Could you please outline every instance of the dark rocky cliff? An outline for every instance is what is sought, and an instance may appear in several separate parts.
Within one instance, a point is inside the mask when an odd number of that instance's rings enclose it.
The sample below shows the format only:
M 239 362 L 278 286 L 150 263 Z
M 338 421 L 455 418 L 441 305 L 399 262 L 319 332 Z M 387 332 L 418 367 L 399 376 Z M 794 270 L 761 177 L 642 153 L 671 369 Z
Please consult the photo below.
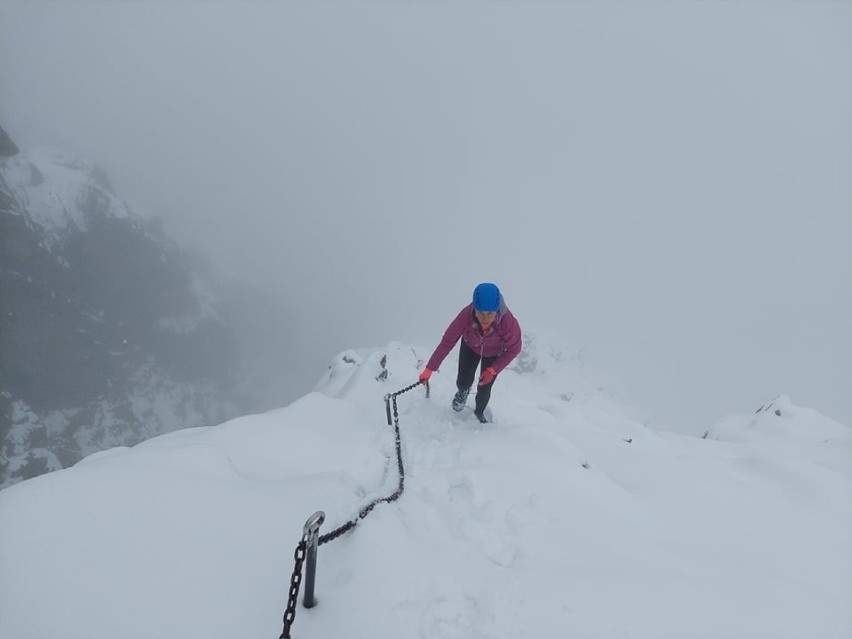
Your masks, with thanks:
M 240 413 L 233 391 L 238 363 L 235 338 L 213 295 L 180 248 L 153 223 L 136 215 L 112 192 L 104 173 L 92 165 L 51 150 L 21 153 L 0 128 L 0 488 L 19 480 L 72 464 L 91 452 L 117 445 L 129 445 L 176 428 L 215 424 Z

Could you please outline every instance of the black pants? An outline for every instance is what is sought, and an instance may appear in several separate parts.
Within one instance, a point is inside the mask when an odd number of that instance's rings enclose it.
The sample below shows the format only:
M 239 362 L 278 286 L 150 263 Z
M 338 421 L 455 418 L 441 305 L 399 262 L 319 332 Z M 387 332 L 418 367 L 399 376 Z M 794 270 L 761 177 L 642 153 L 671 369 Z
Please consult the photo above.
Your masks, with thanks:
M 498 356 L 482 357 L 468 346 L 462 338 L 459 353 L 459 364 L 457 380 L 457 386 L 458 390 L 470 389 L 473 385 L 476 378 L 476 369 L 481 359 L 481 370 L 485 370 L 496 360 Z M 491 390 L 496 378 L 484 385 L 477 385 L 477 389 L 475 401 L 475 412 L 481 414 L 485 409 L 490 399 Z

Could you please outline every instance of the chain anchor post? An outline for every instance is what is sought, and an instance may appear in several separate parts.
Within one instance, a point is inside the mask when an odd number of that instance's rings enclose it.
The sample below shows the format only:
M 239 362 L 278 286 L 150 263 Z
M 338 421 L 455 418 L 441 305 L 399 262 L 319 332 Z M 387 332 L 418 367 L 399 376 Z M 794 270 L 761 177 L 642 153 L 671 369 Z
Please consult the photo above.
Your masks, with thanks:
M 392 395 L 387 393 L 384 398 L 386 410 L 387 422 L 389 426 L 393 425 L 390 402 Z
M 307 544 L 306 557 L 305 591 L 304 593 L 303 604 L 305 608 L 311 608 L 316 605 L 315 592 L 315 584 L 318 542 L 319 536 L 319 530 L 325 518 L 325 513 L 322 511 L 316 511 L 306 522 L 304 528 L 304 536 Z

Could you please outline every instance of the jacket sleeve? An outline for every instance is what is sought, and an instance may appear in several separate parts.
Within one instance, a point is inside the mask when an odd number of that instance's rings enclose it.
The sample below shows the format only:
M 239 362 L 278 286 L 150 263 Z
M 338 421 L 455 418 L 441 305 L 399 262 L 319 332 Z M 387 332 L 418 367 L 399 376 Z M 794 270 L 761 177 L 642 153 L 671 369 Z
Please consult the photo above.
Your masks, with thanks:
M 501 324 L 501 331 L 505 348 L 503 352 L 492 365 L 495 371 L 499 373 L 508 366 L 511 362 L 522 351 L 522 332 L 519 324 L 515 317 L 511 314 L 506 316 Z
M 438 370 L 441 364 L 446 357 L 461 337 L 470 320 L 470 306 L 466 306 L 459 313 L 450 324 L 446 330 L 441 340 L 429 360 L 426 367 L 431 370 Z

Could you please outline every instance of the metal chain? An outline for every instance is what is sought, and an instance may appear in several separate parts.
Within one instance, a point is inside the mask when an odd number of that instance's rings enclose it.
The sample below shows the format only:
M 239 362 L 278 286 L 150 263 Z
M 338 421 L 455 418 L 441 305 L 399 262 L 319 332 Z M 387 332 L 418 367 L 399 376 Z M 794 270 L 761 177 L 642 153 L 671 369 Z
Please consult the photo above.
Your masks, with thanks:
M 397 500 L 402 495 L 404 488 L 404 470 L 402 458 L 401 437 L 399 426 L 399 418 L 396 397 L 421 385 L 417 382 L 396 392 L 385 396 L 385 401 L 388 408 L 388 418 L 390 423 L 390 402 L 392 402 L 393 418 L 393 424 L 395 432 L 395 444 L 399 477 L 398 488 L 394 493 L 386 497 L 377 499 L 364 506 L 359 512 L 358 517 L 349 521 L 330 532 L 319 537 L 317 545 L 322 545 L 338 538 L 356 527 L 360 520 L 364 519 L 379 503 L 389 503 Z M 290 629 L 295 617 L 298 597 L 302 576 L 302 566 L 306 555 L 307 543 L 307 535 L 303 535 L 294 553 L 295 563 L 294 570 L 292 575 L 287 607 L 283 619 L 284 627 L 279 639 L 290 639 Z
M 297 546 L 294 554 L 295 562 L 294 570 L 292 575 L 287 607 L 284 614 L 283 621 L 283 631 L 278 639 L 290 639 L 290 629 L 295 618 L 299 592 L 302 579 L 302 566 L 305 558 L 307 545 L 307 536 L 303 535 L 302 539 Z
M 402 456 L 398 409 L 396 397 L 420 386 L 421 382 L 417 382 L 396 392 L 385 396 L 386 403 L 391 402 L 392 407 L 393 423 L 395 434 L 395 444 L 399 477 L 398 489 L 388 497 L 376 499 L 363 507 L 359 512 L 358 517 L 349 521 L 319 538 L 318 544 L 322 545 L 336 539 L 351 530 L 375 508 L 379 503 L 390 503 L 397 500 L 402 494 L 404 489 L 404 469 Z

